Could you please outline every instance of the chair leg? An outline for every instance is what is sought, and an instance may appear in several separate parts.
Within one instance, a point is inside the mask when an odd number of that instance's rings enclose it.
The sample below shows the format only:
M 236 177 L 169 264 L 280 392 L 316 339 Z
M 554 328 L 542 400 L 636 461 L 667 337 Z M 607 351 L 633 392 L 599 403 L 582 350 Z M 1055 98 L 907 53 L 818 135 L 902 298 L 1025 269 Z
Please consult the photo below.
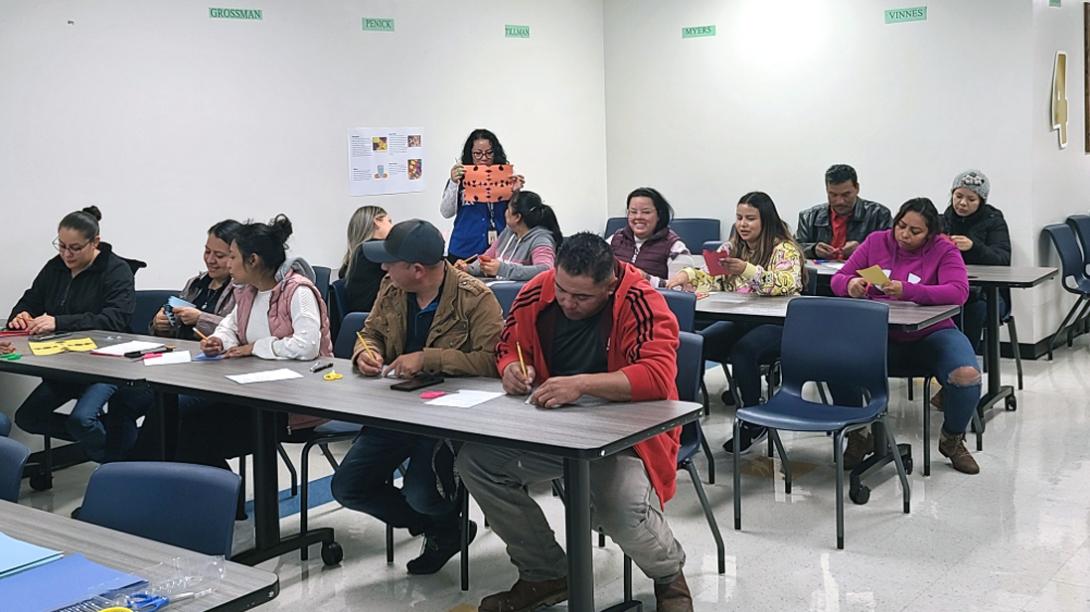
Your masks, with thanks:
M 702 400 L 702 404 L 704 411 L 704 416 L 710 416 L 710 400 L 707 388 L 704 380 L 703 375 L 701 375 L 700 384 L 700 391 Z
M 300 493 L 300 535 L 305 537 L 308 530 L 309 476 L 309 455 L 313 445 L 310 441 L 303 445 L 300 467 L 302 486 Z M 304 546 L 300 548 L 300 560 L 307 561 L 309 557 L 309 551 L 308 547 Z
M 240 490 L 244 501 L 245 499 L 246 486 L 247 462 L 246 455 L 239 455 L 239 462 Z
M 1053 352 L 1056 345 L 1056 341 L 1061 335 L 1072 319 L 1081 308 L 1086 297 L 1081 296 L 1072 307 L 1061 322 L 1056 331 L 1049 339 L 1047 344 L 1048 348 L 1047 352 L 1049 361 L 1053 360 Z
M 984 428 L 983 422 L 979 413 L 978 410 L 974 410 L 972 414 L 972 424 L 976 439 L 976 445 L 977 451 L 983 451 L 983 444 L 982 439 Z
M 469 543 L 468 539 L 469 527 L 469 497 L 468 492 L 463 483 L 459 482 L 457 495 L 459 498 L 462 516 L 460 528 L 460 575 L 461 589 L 463 592 L 469 590 L 469 562 L 468 547 Z
M 385 527 L 386 553 L 386 559 L 388 564 L 392 564 L 394 561 L 394 538 L 393 527 L 387 523 Z
M 924 429 L 923 452 L 923 476 L 930 476 L 931 454 L 931 412 L 930 399 L 931 377 L 929 376 L 924 379 L 924 396 L 923 405 Z
M 1016 362 L 1017 382 L 1017 390 L 1023 390 L 1023 366 L 1015 319 L 1012 315 L 1008 319 L 1009 335 L 1013 354 Z
M 908 400 L 913 402 L 914 398 L 914 378 L 906 378 L 907 386 Z
M 705 436 L 701 433 L 701 447 L 707 459 L 708 468 L 709 484 L 715 484 L 715 460 L 710 447 Z
M 786 452 L 783 446 L 777 430 L 769 428 L 769 437 L 773 442 L 778 453 L 782 464 L 785 481 L 785 494 L 791 494 L 792 484 L 792 480 L 791 469 Z
M 817 385 L 818 392 L 820 399 L 823 404 L 830 405 L 831 403 L 825 389 L 825 384 L 819 381 L 815 384 Z
M 689 473 L 709 526 L 716 544 L 717 552 L 718 572 L 720 575 L 725 574 L 725 546 L 713 512 L 703 487 L 700 481 L 700 477 L 696 468 L 692 461 L 687 461 L 685 467 Z
M 633 602 L 632 571 L 632 560 L 628 555 L 624 555 L 623 562 L 623 574 L 624 602 L 626 604 Z
M 741 509 L 740 480 L 740 463 L 739 444 L 732 445 L 733 465 L 733 485 L 734 507 L 734 526 L 735 530 L 741 530 Z M 739 440 L 740 430 L 740 421 L 736 418 L 733 425 L 733 435 L 735 440 Z
M 335 457 L 333 456 L 326 443 L 321 443 L 323 444 L 319 444 L 319 448 L 322 453 L 333 470 L 335 471 L 339 468 L 339 464 Z
M 844 531 L 843 472 L 843 448 L 844 430 L 837 430 L 834 435 L 834 449 L 836 489 L 836 517 L 837 549 L 844 549 Z
M 901 455 L 898 449 L 894 434 L 883 419 L 883 426 L 889 446 L 893 454 L 894 462 L 896 466 L 903 491 L 903 511 L 906 515 L 910 513 L 911 492 L 909 483 Z
M 298 495 L 298 475 L 295 468 L 282 444 L 277 444 L 277 451 L 280 457 L 289 471 L 291 484 L 290 488 L 292 497 Z
M 606 538 L 604 532 L 600 531 L 598 533 L 598 548 L 604 548 L 606 544 Z

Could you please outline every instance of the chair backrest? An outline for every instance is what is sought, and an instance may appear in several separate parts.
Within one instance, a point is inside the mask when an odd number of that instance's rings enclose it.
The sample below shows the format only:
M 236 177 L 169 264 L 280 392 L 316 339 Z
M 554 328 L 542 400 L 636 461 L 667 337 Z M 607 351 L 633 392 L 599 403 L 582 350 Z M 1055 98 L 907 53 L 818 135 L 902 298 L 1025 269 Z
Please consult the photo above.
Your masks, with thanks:
M 698 395 L 704 367 L 703 352 L 703 337 L 696 333 L 682 331 L 679 335 L 679 345 L 677 353 L 677 368 L 676 383 L 679 399 L 683 401 L 695 401 Z M 678 457 L 679 466 L 692 458 L 700 449 L 702 434 L 699 421 L 694 421 L 683 426 Z
M 1077 287 L 1069 287 L 1066 281 L 1070 276 L 1078 280 L 1086 277 L 1083 254 L 1080 250 L 1074 231 L 1068 224 L 1047 224 L 1043 229 L 1049 236 L 1058 253 L 1061 263 L 1062 285 L 1068 292 L 1079 293 Z
M 1077 237 L 1082 250 L 1084 266 L 1090 264 L 1090 215 L 1081 214 L 1071 215 L 1066 219 L 1066 224 L 1072 228 Z
M 332 271 L 329 267 L 319 266 L 312 266 L 315 276 L 314 282 L 324 302 L 329 305 L 330 280 Z
M 718 250 L 723 243 L 723 241 L 719 239 L 704 241 L 701 245 L 701 253 L 706 250 L 715 252 L 714 251 Z M 692 249 L 691 245 L 689 248 Z
M 826 297 L 808 297 L 791 300 L 788 305 L 781 347 L 782 381 L 781 391 L 800 396 L 805 382 L 825 382 L 832 388 L 857 389 L 866 392 L 871 401 L 885 401 L 888 397 L 887 355 L 889 310 L 887 305 L 874 301 Z
M 606 228 L 604 232 L 604 237 L 608 238 L 621 229 L 627 224 L 627 217 L 612 217 L 607 220 Z
M 683 291 L 665 290 L 660 289 L 659 291 L 665 299 L 668 306 L 677 319 L 680 331 L 685 332 L 693 332 L 695 323 L 695 311 L 697 299 L 695 294 Z
M 525 284 L 525 282 L 517 281 L 497 281 L 491 283 L 489 286 L 500 304 L 504 319 L 509 313 L 510 308 L 514 300 Z
M 230 471 L 203 465 L 163 462 L 118 462 L 102 465 L 92 474 L 78 516 L 80 520 L 210 555 L 223 555 L 230 558 L 240 483 L 240 477 Z
M 21 481 L 25 464 L 30 454 L 30 450 L 25 445 L 6 437 L 0 437 L 0 500 L 14 502 L 18 500 Z
M 348 314 L 346 281 L 343 279 L 339 279 L 331 283 L 330 287 L 331 299 L 327 304 L 331 309 L 330 313 L 331 321 L 335 318 L 339 321 Z
M 11 425 L 10 418 L 4 413 L 0 412 L 0 437 L 7 436 L 10 434 Z
M 806 266 L 804 282 L 801 294 L 811 296 L 817 295 L 819 275 L 818 270 L 812 266 Z
M 674 218 L 669 227 L 678 235 L 688 248 L 692 249 L 697 245 L 702 245 L 707 241 L 721 240 L 721 224 L 719 219 L 703 218 Z
M 166 303 L 169 298 L 179 295 L 176 290 L 136 290 L 135 295 L 134 311 L 130 321 L 130 332 L 138 334 L 147 334 L 151 323 L 156 314 Z
M 357 338 L 356 332 L 362 330 L 368 314 L 364 312 L 356 312 L 354 313 L 349 313 L 341 320 L 339 331 L 334 343 L 334 356 L 340 358 L 348 359 L 352 357 L 353 349 Z

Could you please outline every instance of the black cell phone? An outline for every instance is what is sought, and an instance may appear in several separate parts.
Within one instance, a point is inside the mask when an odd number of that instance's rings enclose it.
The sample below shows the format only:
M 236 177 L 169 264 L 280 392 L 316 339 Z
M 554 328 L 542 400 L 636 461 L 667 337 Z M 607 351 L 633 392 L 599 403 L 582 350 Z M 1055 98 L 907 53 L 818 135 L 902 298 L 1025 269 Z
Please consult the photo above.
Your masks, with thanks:
M 60 333 L 56 333 L 46 334 L 34 336 L 29 336 L 27 340 L 36 342 L 52 340 L 65 337 L 72 335 L 71 332 L 62 332 Z
M 406 391 L 411 391 L 430 386 L 443 383 L 444 379 L 442 376 L 424 373 L 420 373 L 410 379 L 391 385 L 391 390 Z

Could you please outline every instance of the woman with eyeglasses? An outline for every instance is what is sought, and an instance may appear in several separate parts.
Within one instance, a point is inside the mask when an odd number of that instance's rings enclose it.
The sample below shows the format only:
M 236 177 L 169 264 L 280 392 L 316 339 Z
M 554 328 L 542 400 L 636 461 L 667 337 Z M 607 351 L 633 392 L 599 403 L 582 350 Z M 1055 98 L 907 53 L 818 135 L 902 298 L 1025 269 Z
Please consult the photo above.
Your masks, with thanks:
M 494 203 L 468 202 L 463 201 L 462 179 L 465 173 L 465 166 L 480 165 L 509 164 L 506 154 L 495 134 L 486 129 L 475 129 L 465 141 L 460 161 L 453 166 L 441 201 L 440 210 L 444 218 L 455 218 L 453 230 L 448 245 L 448 258 L 452 263 L 482 254 L 496 239 L 505 226 L 506 200 Z M 515 175 L 514 192 L 520 191 L 524 183 L 523 175 Z
M 9 315 L 7 326 L 8 330 L 27 330 L 31 335 L 92 330 L 128 332 L 134 308 L 135 291 L 133 271 L 127 262 L 113 252 L 111 246 L 100 239 L 99 224 L 101 213 L 97 207 L 91 206 L 67 215 L 60 221 L 57 236 L 53 243 L 59 254 L 47 262 Z M 23 431 L 80 442 L 90 459 L 101 462 L 119 459 L 135 440 L 131 434 L 135 429 L 122 428 L 129 434 L 119 435 L 112 418 L 130 419 L 126 410 L 111 408 L 111 419 L 103 418 L 102 409 L 118 387 L 101 383 L 89 384 L 59 382 L 46 379 L 33 391 L 16 411 L 15 422 Z M 77 401 L 70 415 L 57 414 L 54 410 L 71 400 Z
M 628 195 L 626 208 L 627 224 L 606 239 L 618 260 L 631 263 L 638 268 L 653 287 L 664 288 L 671 277 L 670 263 L 690 254 L 689 248 L 669 226 L 674 216 L 672 207 L 658 190 L 646 186 L 634 190 Z M 680 260 L 692 266 L 691 258 L 686 257 Z

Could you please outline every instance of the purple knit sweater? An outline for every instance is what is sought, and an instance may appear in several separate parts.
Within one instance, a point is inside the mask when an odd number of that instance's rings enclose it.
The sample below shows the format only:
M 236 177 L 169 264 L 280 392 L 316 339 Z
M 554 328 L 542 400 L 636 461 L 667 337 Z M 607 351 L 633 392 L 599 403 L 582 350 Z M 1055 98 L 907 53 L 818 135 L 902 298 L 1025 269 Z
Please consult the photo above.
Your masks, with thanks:
M 967 299 L 969 286 L 965 265 L 957 248 L 945 237 L 933 236 L 917 251 L 907 251 L 899 246 L 891 229 L 871 233 L 831 280 L 832 291 L 839 296 L 848 296 L 848 282 L 857 276 L 856 271 L 876 265 L 886 271 L 889 279 L 903 282 L 903 301 L 910 301 L 922 305 L 963 305 Z M 901 342 L 918 340 L 938 330 L 956 327 L 951 318 L 916 332 L 890 332 L 890 339 Z M 867 293 L 867 299 L 893 299 L 872 286 Z

